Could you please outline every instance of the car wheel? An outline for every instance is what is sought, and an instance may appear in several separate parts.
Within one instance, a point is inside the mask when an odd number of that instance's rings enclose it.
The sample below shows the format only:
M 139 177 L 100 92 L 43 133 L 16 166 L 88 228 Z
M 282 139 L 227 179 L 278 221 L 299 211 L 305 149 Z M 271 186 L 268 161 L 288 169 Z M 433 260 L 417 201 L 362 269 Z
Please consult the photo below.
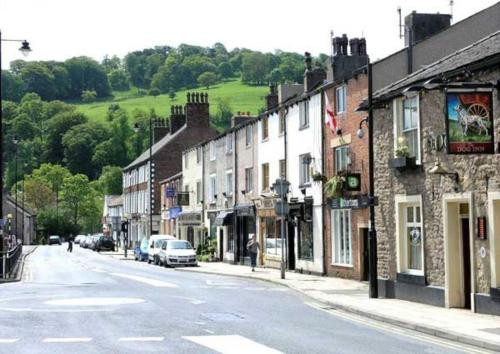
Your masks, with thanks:
M 150 263 L 151 265 L 151 259 L 150 261 L 149 256 L 147 261 L 149 265 Z
M 159 265 L 159 260 L 157 256 L 155 256 L 155 265 Z

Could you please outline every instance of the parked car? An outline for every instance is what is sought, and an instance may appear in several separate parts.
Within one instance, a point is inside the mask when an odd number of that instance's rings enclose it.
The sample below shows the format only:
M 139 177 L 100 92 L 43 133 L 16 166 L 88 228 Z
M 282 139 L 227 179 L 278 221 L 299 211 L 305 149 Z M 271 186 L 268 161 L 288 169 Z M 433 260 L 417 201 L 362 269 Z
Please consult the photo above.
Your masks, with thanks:
M 115 251 L 115 244 L 113 239 L 111 236 L 99 235 L 97 239 L 95 246 L 95 250 L 98 252 L 105 250 Z
M 85 236 L 80 243 L 80 247 L 84 248 L 88 248 L 90 239 L 90 236 Z
M 74 240 L 75 245 L 76 244 L 79 244 L 84 240 L 86 236 L 84 235 L 77 235 Z
M 161 248 L 162 244 L 164 240 L 175 240 L 177 239 L 173 236 L 169 235 L 154 235 L 149 238 L 148 257 L 148 263 L 152 263 L 152 262 L 157 265 L 159 265 L 159 261 L 158 254 Z
M 158 256 L 160 265 L 164 265 L 165 267 L 179 265 L 193 266 L 197 266 L 197 262 L 196 253 L 191 243 L 185 240 L 167 240 L 162 243 L 162 246 Z
M 148 239 L 144 238 L 143 238 L 139 245 L 138 243 L 134 249 L 134 253 L 135 259 L 137 261 L 147 261 L 148 259 Z
M 60 236 L 56 235 L 50 235 L 48 241 L 48 245 L 54 245 L 52 244 L 61 245 L 62 243 Z
M 95 251 L 97 250 L 96 245 L 97 247 L 97 242 L 99 238 L 100 235 L 98 233 L 97 235 L 93 235 L 91 236 L 88 248 L 92 249 L 91 250 Z

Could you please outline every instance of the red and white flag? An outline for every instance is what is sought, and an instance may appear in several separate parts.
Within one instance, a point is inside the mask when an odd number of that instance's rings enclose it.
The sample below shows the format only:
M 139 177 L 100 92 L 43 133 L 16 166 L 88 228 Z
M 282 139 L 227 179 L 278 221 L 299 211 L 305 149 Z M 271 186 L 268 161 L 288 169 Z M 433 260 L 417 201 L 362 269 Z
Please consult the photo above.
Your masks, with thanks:
M 337 129 L 337 119 L 336 119 L 332 105 L 330 103 L 328 96 L 325 91 L 325 104 L 326 102 L 325 109 L 325 123 L 330 129 L 333 133 L 335 133 Z

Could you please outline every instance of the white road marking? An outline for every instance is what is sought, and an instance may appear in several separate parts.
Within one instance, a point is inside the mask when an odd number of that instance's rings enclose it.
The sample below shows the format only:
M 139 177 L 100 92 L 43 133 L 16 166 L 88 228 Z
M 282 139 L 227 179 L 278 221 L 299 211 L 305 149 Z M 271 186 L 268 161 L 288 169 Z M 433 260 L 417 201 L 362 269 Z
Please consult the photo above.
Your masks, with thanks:
M 214 331 L 212 331 L 208 329 L 204 329 L 204 331 L 210 334 L 214 334 Z
M 93 268 L 92 271 L 100 273 L 105 273 L 107 272 L 99 268 Z
M 189 301 L 191 304 L 198 305 L 206 303 L 207 302 L 200 300 L 194 299 Z
M 9 344 L 14 343 L 18 341 L 20 340 L 16 338 L 9 339 L 5 338 L 3 338 L 5 339 L 0 338 L 0 344 Z
M 142 342 L 151 341 L 156 341 L 156 342 L 165 340 L 164 339 L 164 337 L 123 337 L 119 338 L 119 341 L 125 342 L 136 341 Z
M 45 338 L 43 341 L 43 342 L 48 343 L 74 343 L 89 342 L 93 339 L 92 338 L 86 337 L 75 337 L 71 338 L 68 337 L 64 338 Z
M 115 276 L 133 280 L 147 284 L 156 287 L 161 287 L 175 288 L 179 287 L 175 284 L 167 282 L 149 278 L 120 273 L 110 273 L 110 274 Z
M 282 352 L 258 343 L 242 336 L 236 335 L 216 335 L 212 336 L 185 336 L 182 338 L 214 350 L 224 354 L 252 354 L 256 353 L 263 354 L 277 354 Z
M 325 308 L 318 304 L 309 302 L 305 302 L 305 304 L 318 310 L 326 312 L 331 315 L 336 316 L 371 327 L 400 335 L 414 339 L 418 339 L 427 342 L 436 344 L 445 347 L 461 351 L 466 353 L 485 354 L 492 353 L 491 351 L 485 350 L 460 343 L 456 344 L 446 339 L 399 327 L 389 324 L 370 319 L 357 315 L 345 312 L 341 310 L 329 309 Z
M 135 304 L 144 302 L 144 299 L 134 298 L 105 297 L 93 297 L 89 298 L 81 298 L 63 299 L 49 300 L 44 303 L 48 305 L 71 306 L 101 306 L 120 305 L 124 305 Z

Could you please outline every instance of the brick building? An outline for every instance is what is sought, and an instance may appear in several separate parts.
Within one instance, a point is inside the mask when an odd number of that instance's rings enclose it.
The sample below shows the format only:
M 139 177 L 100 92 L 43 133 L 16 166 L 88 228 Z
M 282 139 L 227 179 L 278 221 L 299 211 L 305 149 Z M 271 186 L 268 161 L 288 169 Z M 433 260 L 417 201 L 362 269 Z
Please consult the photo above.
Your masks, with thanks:
M 160 231 L 160 212 L 161 208 L 160 181 L 173 176 L 182 171 L 182 151 L 191 146 L 218 135 L 216 130 L 211 127 L 209 119 L 209 108 L 208 95 L 203 93 L 188 93 L 186 106 L 172 106 L 168 130 L 165 124 L 154 130 L 163 134 L 155 134 L 159 139 L 155 141 L 152 147 L 152 153 L 151 162 L 149 148 L 123 170 L 124 206 L 124 212 L 131 221 L 129 227 L 130 240 L 134 242 L 150 235 L 150 228 L 154 234 Z M 150 162 L 154 172 L 152 182 L 149 176 Z M 153 220 L 153 226 L 149 223 L 150 209 L 152 210 Z M 150 198 L 150 189 L 154 195 Z
M 160 182 L 161 200 L 161 210 L 160 233 L 178 237 L 177 220 L 183 208 L 179 204 L 177 196 L 179 191 L 184 191 L 183 186 L 183 176 L 182 172 L 180 172 Z
M 349 41 L 346 35 L 332 38 L 333 52 L 331 59 L 331 66 L 328 71 L 329 82 L 323 86 L 326 101 L 336 118 L 336 128 L 324 127 L 324 168 L 326 181 L 339 180 L 338 188 L 329 195 L 325 195 L 324 225 L 325 239 L 325 271 L 329 275 L 360 280 L 368 280 L 368 231 L 369 209 L 358 202 L 358 197 L 368 195 L 369 189 L 369 167 L 367 138 L 361 139 L 356 134 L 362 122 L 366 117 L 366 113 L 356 111 L 359 105 L 367 95 L 368 85 L 366 71 L 368 61 L 365 38 L 353 38 Z M 352 179 L 357 184 L 351 186 L 347 183 Z

